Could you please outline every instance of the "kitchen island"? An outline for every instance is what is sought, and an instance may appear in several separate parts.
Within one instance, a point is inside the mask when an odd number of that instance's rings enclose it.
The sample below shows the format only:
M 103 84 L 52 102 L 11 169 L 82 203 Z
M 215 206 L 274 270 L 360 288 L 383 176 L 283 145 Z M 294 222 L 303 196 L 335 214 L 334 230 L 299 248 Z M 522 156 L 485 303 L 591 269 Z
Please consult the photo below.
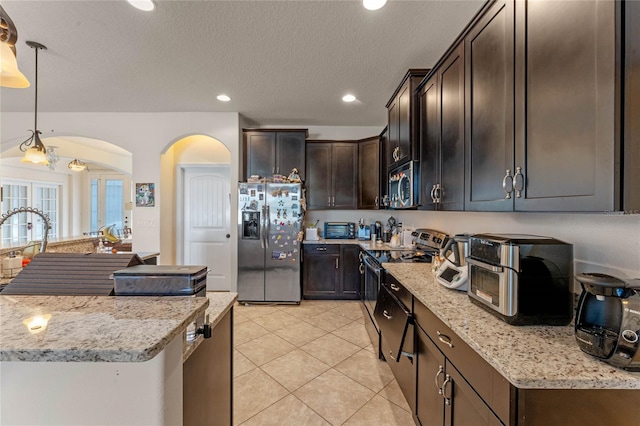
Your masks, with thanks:
M 190 363 L 206 346 L 201 335 L 187 345 L 186 330 L 198 318 L 208 313 L 213 335 L 229 335 L 228 341 L 218 341 L 221 347 L 214 348 L 228 364 L 226 371 L 231 372 L 231 339 L 232 309 L 237 293 L 211 293 L 206 297 L 177 297 L 39 296 L 0 296 L 0 424 L 58 424 L 93 424 L 128 425 L 141 424 L 172 425 L 183 424 L 183 396 L 186 377 L 192 376 Z M 221 381 L 230 384 L 230 377 L 222 377 Z M 230 385 L 225 393 L 231 394 Z M 222 395 L 209 395 L 213 399 Z M 202 404 L 206 398 L 196 402 Z
M 471 302 L 466 293 L 446 288 L 435 281 L 430 264 L 402 263 L 385 263 L 384 268 L 413 295 L 413 311 L 415 315 L 418 347 L 416 356 L 418 397 L 417 407 L 419 416 L 423 396 L 435 389 L 433 378 L 439 369 L 436 363 L 434 374 L 426 374 L 428 381 L 420 380 L 421 370 L 430 359 L 429 351 L 437 359 L 445 361 L 442 365 L 448 376 L 450 369 L 453 391 L 444 393 L 448 399 L 447 410 L 456 411 L 456 394 L 464 393 L 464 389 L 456 387 L 454 376 L 459 380 L 459 384 L 473 388 L 470 395 L 479 395 L 478 409 L 486 413 L 488 420 L 496 416 L 504 423 L 516 425 L 589 424 L 638 424 L 634 408 L 640 406 L 640 373 L 627 371 L 613 367 L 582 352 L 575 341 L 573 326 L 511 326 Z

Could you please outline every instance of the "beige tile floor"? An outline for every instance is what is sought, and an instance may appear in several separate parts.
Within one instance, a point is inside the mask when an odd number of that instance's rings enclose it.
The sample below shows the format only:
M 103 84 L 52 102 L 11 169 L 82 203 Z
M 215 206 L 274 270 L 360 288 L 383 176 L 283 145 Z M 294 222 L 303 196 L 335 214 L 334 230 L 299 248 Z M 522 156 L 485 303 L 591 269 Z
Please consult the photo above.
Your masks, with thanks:
M 234 313 L 234 425 L 250 426 L 265 425 L 283 426 L 290 425 L 378 425 L 389 426 L 414 424 L 409 408 L 387 364 L 378 360 L 365 329 L 363 315 L 359 301 L 304 301 L 299 305 L 236 305 Z

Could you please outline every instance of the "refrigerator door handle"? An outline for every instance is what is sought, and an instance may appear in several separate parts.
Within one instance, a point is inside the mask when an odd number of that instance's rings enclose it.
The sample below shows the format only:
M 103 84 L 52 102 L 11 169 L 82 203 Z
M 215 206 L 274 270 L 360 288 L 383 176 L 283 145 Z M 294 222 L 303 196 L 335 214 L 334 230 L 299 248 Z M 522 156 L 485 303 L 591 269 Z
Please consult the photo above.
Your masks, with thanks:
M 260 240 L 261 248 L 265 250 L 265 229 L 264 225 L 265 211 L 265 207 L 263 204 L 262 209 L 262 216 L 260 222 Z
M 270 212 L 270 208 L 268 204 L 266 204 L 266 210 L 265 221 L 266 225 L 265 240 L 265 246 L 268 248 L 270 244 L 269 237 L 271 225 Z

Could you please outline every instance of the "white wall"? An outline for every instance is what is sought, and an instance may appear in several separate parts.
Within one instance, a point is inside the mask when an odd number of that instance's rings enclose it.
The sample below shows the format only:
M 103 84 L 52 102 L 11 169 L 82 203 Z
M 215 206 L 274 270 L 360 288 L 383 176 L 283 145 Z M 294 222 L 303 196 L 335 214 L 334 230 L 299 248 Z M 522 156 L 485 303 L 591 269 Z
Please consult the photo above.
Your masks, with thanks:
M 47 136 L 84 136 L 109 142 L 132 153 L 133 167 L 132 179 L 134 183 L 152 182 L 156 184 L 156 207 L 134 207 L 132 228 L 134 233 L 134 251 L 161 251 L 160 261 L 162 264 L 161 223 L 161 210 L 170 207 L 174 200 L 168 199 L 160 184 L 163 170 L 161 166 L 161 155 L 166 152 L 173 143 L 189 135 L 198 134 L 210 136 L 222 142 L 230 152 L 232 164 L 239 164 L 239 143 L 241 139 L 238 113 L 39 113 L 39 126 Z M 25 137 L 25 129 L 32 127 L 32 113 L 17 113 L 1 112 L 2 129 L 0 153 L 16 147 Z M 238 181 L 238 169 L 232 166 L 231 177 L 232 182 Z M 238 204 L 236 199 L 232 204 L 232 209 Z M 237 231 L 232 229 L 234 241 Z M 54 129 L 53 133 L 49 134 L 49 129 Z M 233 210 L 231 216 L 237 216 Z
M 378 220 L 385 224 L 391 215 L 406 227 L 416 228 L 421 227 L 443 231 L 451 235 L 461 233 L 518 233 L 550 236 L 574 245 L 575 274 L 586 271 L 607 273 L 621 277 L 640 277 L 640 215 L 619 215 L 603 213 L 506 213 L 480 212 L 439 212 L 391 210 L 383 211 L 362 210 L 346 211 L 308 211 L 304 222 L 313 223 L 320 218 L 320 226 L 326 221 L 350 221 L 357 222 L 359 218 L 364 218 L 367 224 Z

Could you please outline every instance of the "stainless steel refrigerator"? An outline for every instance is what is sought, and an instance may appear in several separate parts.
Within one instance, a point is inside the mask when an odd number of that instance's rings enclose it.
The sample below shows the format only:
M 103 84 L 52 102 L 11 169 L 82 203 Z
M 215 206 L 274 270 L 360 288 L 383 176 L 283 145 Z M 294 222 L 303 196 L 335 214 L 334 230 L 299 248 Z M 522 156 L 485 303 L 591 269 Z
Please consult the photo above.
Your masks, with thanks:
M 301 184 L 279 183 L 239 183 L 238 236 L 238 302 L 300 303 L 301 297 L 300 270 L 301 244 L 298 240 L 298 235 L 301 230 L 303 221 L 303 211 L 301 205 L 302 190 Z

